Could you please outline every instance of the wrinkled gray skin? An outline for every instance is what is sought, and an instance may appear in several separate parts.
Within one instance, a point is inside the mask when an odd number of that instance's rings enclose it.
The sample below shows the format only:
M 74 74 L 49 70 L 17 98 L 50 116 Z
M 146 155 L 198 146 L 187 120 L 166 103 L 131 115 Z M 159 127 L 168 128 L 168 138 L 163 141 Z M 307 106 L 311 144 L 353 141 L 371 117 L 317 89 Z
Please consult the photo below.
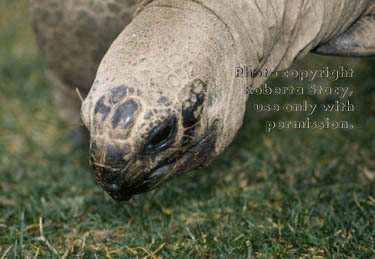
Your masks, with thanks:
M 267 78 L 235 78 L 235 67 L 247 66 L 254 70 L 276 71 L 285 69 L 311 51 L 324 54 L 362 56 L 375 54 L 375 5 L 373 0 L 286 0 L 282 1 L 252 0 L 153 0 L 145 2 L 140 6 L 134 19 L 121 33 L 111 46 L 100 64 L 94 84 L 82 105 L 82 118 L 90 133 L 90 161 L 97 180 L 115 200 L 127 200 L 134 194 L 153 189 L 172 177 L 209 164 L 215 158 L 230 144 L 242 122 L 247 96 L 242 93 L 243 86 L 251 84 L 255 89 Z

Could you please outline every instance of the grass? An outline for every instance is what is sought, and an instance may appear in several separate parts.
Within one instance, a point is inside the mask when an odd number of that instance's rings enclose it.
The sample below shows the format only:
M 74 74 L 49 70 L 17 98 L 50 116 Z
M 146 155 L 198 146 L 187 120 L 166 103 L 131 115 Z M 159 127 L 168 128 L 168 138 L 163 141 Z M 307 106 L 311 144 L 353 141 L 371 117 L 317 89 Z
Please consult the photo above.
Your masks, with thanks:
M 375 142 L 374 59 L 352 59 L 312 56 L 294 66 L 300 68 L 312 68 L 348 64 L 356 69 L 355 78 L 330 83 L 326 80 L 320 83 L 333 86 L 354 86 L 355 93 L 351 100 L 356 106 L 356 111 L 351 113 L 314 114 L 313 119 L 327 117 L 351 121 L 356 127 L 351 130 L 337 130 L 287 129 L 265 133 L 264 122 L 270 120 L 305 119 L 304 113 L 257 113 L 252 110 L 252 103 L 297 103 L 302 97 L 290 96 L 284 98 L 260 96 L 251 98 L 244 124 L 233 143 L 209 168 L 193 172 L 177 178 L 154 191 L 134 197 L 130 202 L 116 203 L 107 196 L 92 179 L 88 163 L 87 148 L 75 149 L 69 142 L 66 134 L 67 130 L 57 117 L 52 101 L 50 88 L 44 78 L 42 65 L 29 25 L 26 0 L 12 1 L 0 1 L 0 249 L 0 258 L 123 258 L 127 257 L 174 258 L 285 258 L 339 258 L 343 257 L 366 258 L 375 256 Z M 333 102 L 331 97 L 313 96 L 307 98 L 312 102 Z M 302 84 L 297 81 L 269 81 L 269 85 Z

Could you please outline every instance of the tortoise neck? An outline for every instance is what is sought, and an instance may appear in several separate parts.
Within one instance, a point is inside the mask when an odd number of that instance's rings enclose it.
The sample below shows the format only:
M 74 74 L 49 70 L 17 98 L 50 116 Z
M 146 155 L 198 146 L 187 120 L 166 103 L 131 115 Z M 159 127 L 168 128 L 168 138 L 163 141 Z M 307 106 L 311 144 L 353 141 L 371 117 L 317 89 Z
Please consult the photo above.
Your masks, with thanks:
M 326 42 L 347 30 L 357 19 L 364 15 L 369 4 L 368 0 L 353 1 L 349 0 L 318 0 L 310 1 L 288 0 L 282 1 L 264 0 L 236 0 L 222 1 L 196 0 L 192 2 L 202 5 L 226 25 L 232 36 L 237 54 L 237 62 L 239 67 L 247 67 L 252 71 L 267 71 L 268 76 L 272 71 L 286 70 L 296 60 L 300 59 L 320 44 Z M 248 78 L 247 83 L 255 88 L 261 85 L 268 77 Z

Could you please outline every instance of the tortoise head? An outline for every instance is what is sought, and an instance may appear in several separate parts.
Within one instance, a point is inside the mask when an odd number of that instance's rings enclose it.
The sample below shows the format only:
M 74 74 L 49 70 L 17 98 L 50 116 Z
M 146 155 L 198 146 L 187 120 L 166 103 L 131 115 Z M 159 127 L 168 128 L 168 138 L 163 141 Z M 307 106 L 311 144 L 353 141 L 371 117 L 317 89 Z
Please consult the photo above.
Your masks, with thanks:
M 83 104 L 82 117 L 90 132 L 90 163 L 95 175 L 96 179 L 104 189 L 116 200 L 127 200 L 134 194 L 151 190 L 172 177 L 202 166 L 210 162 L 215 143 L 216 131 L 215 125 L 209 125 L 207 115 L 207 84 L 199 79 L 194 79 L 175 94 L 162 94 L 151 103 L 150 95 L 125 84 L 112 88 L 94 101 L 87 98 Z
M 234 96 L 231 90 L 229 80 L 225 81 L 225 77 L 233 79 L 222 71 L 232 65 L 234 51 L 230 40 L 230 33 L 226 33 L 225 26 L 213 15 L 207 14 L 205 9 L 194 3 L 194 9 L 188 8 L 184 14 L 179 8 L 157 7 L 145 8 L 124 30 L 114 42 L 103 59 L 97 73 L 96 79 L 88 95 L 82 105 L 82 118 L 90 133 L 90 161 L 97 180 L 106 191 L 116 200 L 128 200 L 132 195 L 153 189 L 174 176 L 208 165 L 230 142 L 242 121 L 241 111 L 237 112 L 238 105 L 228 102 L 228 96 Z M 193 3 L 181 1 L 182 8 Z M 224 105 L 220 105 L 221 99 L 225 99 Z M 231 45 L 221 44 L 228 41 Z M 224 85 L 218 87 L 218 81 Z M 217 62 L 224 62 L 225 66 Z M 234 107 L 234 114 L 230 114 Z

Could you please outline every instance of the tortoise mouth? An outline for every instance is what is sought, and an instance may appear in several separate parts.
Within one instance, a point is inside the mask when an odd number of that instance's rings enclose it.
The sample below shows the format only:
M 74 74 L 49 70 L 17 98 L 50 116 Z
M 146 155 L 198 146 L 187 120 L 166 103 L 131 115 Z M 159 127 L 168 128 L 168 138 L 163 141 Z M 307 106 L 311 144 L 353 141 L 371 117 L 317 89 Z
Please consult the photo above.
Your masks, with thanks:
M 149 191 L 157 187 L 168 180 L 173 176 L 182 174 L 201 167 L 211 160 L 211 153 L 216 139 L 214 134 L 208 133 L 197 143 L 189 148 L 181 155 L 173 159 L 169 158 L 163 160 L 156 166 L 150 169 L 144 167 L 136 169 L 137 170 L 131 174 L 137 177 L 131 178 L 124 177 L 131 168 L 131 163 L 127 163 L 126 168 L 111 168 L 99 166 L 93 163 L 93 168 L 96 173 L 95 175 L 97 180 L 105 191 L 116 201 L 128 201 L 133 195 Z
M 160 179 L 169 172 L 170 172 L 172 168 L 177 164 L 177 159 L 171 162 L 166 164 L 161 163 L 161 164 L 154 168 L 148 173 L 146 177 L 142 177 L 142 178 L 136 181 L 131 183 L 127 182 L 122 179 L 121 180 L 122 176 L 121 172 L 111 183 L 106 183 L 102 184 L 102 188 L 115 200 L 120 201 L 128 201 L 133 195 L 145 192 L 151 190 L 160 184 L 161 184 Z

